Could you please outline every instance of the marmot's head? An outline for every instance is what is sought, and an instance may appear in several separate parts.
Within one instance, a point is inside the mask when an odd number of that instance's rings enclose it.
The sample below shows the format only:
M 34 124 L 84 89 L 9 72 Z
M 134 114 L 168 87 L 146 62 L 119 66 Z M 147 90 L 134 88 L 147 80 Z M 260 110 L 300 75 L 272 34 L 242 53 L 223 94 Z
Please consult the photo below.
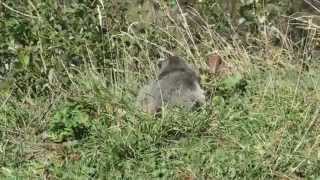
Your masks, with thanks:
M 192 65 L 188 64 L 187 63 L 185 60 L 177 56 L 169 56 L 168 58 L 164 60 L 160 60 L 158 63 L 159 73 L 158 79 L 162 79 L 163 77 L 168 75 L 172 73 L 180 72 L 184 72 L 188 74 L 191 78 L 192 79 L 197 79 L 199 83 L 200 81 L 200 77 L 198 73 L 194 68 Z

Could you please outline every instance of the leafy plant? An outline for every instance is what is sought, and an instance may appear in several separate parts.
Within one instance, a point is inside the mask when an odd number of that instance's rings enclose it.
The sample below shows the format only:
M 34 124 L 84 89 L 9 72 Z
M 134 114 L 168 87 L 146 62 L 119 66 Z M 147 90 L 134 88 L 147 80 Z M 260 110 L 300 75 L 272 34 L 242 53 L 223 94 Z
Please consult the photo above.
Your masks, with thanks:
M 243 94 L 246 90 L 247 82 L 240 74 L 235 74 L 231 76 L 226 78 L 220 82 L 217 88 L 217 94 L 221 95 L 224 97 L 228 96 L 235 93 Z
M 84 137 L 88 134 L 90 127 L 89 115 L 85 112 L 82 111 L 81 105 L 80 105 L 69 104 L 65 105 L 59 110 L 55 113 L 51 122 L 50 121 L 49 134 L 53 141 L 61 142 L 66 140 L 75 139 L 80 139 Z

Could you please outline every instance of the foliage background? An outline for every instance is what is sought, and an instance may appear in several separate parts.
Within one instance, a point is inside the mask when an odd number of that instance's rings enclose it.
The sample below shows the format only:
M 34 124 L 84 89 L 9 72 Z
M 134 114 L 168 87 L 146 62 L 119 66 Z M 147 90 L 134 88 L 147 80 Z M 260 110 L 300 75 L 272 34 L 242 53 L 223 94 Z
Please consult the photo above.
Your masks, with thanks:
M 319 88 L 319 12 L 309 5 L 319 6 L 319 1 L 263 0 L 219 1 L 212 0 L 194 1 L 100 0 L 92 1 L 78 0 L 74 1 L 2 0 L 0 4 L 0 176 L 9 179 L 23 178 L 66 179 L 238 179 L 315 179 L 320 177 Z M 156 74 L 155 63 L 157 59 L 172 53 L 178 54 L 201 69 L 205 69 L 208 55 L 214 52 L 218 53 L 230 68 L 230 73 L 218 75 L 202 72 L 202 85 L 208 93 L 208 103 L 198 112 L 185 112 L 179 108 L 164 111 L 160 119 L 137 111 L 134 102 L 139 87 Z

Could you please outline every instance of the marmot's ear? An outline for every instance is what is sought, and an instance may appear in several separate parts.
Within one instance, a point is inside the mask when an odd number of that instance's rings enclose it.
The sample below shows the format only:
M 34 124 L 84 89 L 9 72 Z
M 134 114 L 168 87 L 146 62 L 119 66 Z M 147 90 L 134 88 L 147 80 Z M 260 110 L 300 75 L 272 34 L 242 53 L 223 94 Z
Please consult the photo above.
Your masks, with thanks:
M 160 61 L 157 62 L 157 66 L 160 70 L 162 66 L 162 62 Z
M 163 67 L 164 67 L 165 64 L 167 60 L 163 58 L 162 58 L 158 60 L 157 63 L 158 68 L 161 69 Z

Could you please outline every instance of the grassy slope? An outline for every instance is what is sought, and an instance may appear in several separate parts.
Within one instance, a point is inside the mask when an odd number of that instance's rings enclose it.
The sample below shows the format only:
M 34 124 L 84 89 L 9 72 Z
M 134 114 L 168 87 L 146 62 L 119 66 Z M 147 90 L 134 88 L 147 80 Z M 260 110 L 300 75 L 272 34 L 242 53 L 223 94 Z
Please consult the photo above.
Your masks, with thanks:
M 166 40 L 158 39 L 166 36 L 157 31 L 150 30 L 150 34 L 140 36 L 124 33 L 114 33 L 115 37 L 99 32 L 99 25 L 96 8 L 89 7 L 90 3 L 64 7 L 60 10 L 54 2 L 43 3 L 39 2 L 32 4 L 6 4 L 28 14 L 34 8 L 43 10 L 32 12 L 37 16 L 42 18 L 22 16 L 8 9 L 1 15 L 1 51 L 3 59 L 19 59 L 20 67 L 25 56 L 30 57 L 32 63 L 28 63 L 18 72 L 11 71 L 10 78 L 14 80 L 6 82 L 12 88 L 2 88 L 0 107 L 0 176 L 4 178 L 34 178 L 47 177 L 55 179 L 87 179 L 91 177 L 111 179 L 120 178 L 140 179 L 159 178 L 169 179 L 173 178 L 184 179 L 195 177 L 202 179 L 258 178 L 265 179 L 320 177 L 320 136 L 319 115 L 320 83 L 319 68 L 315 65 L 310 65 L 309 71 L 300 71 L 300 65 L 290 65 L 294 51 L 275 54 L 262 48 L 255 56 L 244 51 L 239 46 L 235 46 L 232 52 L 239 62 L 262 58 L 259 63 L 253 62 L 247 67 L 240 68 L 247 85 L 244 89 L 235 86 L 227 87 L 221 80 L 206 78 L 205 89 L 215 88 L 216 96 L 210 100 L 204 108 L 196 112 L 184 112 L 178 109 L 166 111 L 162 118 L 156 118 L 134 111 L 134 94 L 145 73 L 152 75 L 152 49 L 148 42 L 154 42 L 162 45 Z M 87 135 L 75 141 L 56 143 L 44 138 L 44 133 L 52 126 L 52 122 L 66 116 L 59 116 L 68 106 L 75 115 L 69 119 L 82 122 L 90 127 Z M 198 47 L 200 57 L 183 53 L 183 46 L 177 49 L 186 57 L 204 60 L 202 56 L 213 48 L 227 54 L 230 50 L 229 44 L 225 42 L 213 47 L 208 47 L 222 42 L 221 37 L 212 37 Z M 137 59 L 142 62 L 139 71 L 131 69 L 132 63 Z M 275 62 L 282 62 L 286 66 L 279 68 L 262 57 L 269 57 Z M 85 61 L 80 67 L 69 66 L 70 61 Z M 137 44 L 126 47 L 125 42 L 133 39 Z M 22 49 L 16 46 L 20 44 L 25 45 Z M 50 19 L 52 13 L 55 18 Z M 289 50 L 279 49 L 284 52 Z

